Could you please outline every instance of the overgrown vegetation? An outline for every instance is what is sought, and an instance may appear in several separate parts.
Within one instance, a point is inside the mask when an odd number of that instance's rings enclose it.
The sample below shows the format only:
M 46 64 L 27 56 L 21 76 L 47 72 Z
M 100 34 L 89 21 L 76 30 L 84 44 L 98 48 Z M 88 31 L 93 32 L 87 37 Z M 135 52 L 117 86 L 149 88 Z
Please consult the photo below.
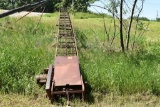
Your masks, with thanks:
M 144 37 L 136 38 L 136 50 L 126 53 L 120 53 L 120 48 L 117 36 L 113 44 L 112 51 L 107 49 L 107 35 L 105 35 L 103 25 L 103 18 L 90 18 L 89 19 L 89 14 L 85 14 L 88 18 L 75 18 L 82 13 L 77 13 L 76 16 L 72 16 L 76 35 L 77 37 L 81 70 L 83 74 L 84 80 L 88 81 L 89 85 L 91 86 L 92 92 L 99 92 L 104 94 L 113 92 L 123 95 L 127 94 L 144 93 L 148 93 L 158 95 L 160 94 L 160 77 L 159 73 L 160 69 L 160 57 L 159 30 L 159 24 L 155 22 L 151 22 L 148 30 Z M 34 29 L 37 22 L 37 17 L 31 18 L 25 18 L 20 22 L 12 24 L 16 19 L 8 17 L 0 20 L 1 24 L 0 29 L 0 37 L 1 35 L 0 44 L 0 91 L 3 93 L 21 93 L 28 94 L 35 93 L 36 87 L 34 76 L 40 72 L 45 68 L 51 63 L 53 62 L 54 52 L 54 48 L 51 47 L 51 45 L 54 41 L 55 24 L 56 24 L 58 15 L 57 14 L 47 15 L 43 18 L 35 33 Z M 111 18 L 106 18 L 104 22 L 110 23 Z M 106 26 L 108 29 L 110 26 L 108 23 Z M 114 29 L 111 29 L 111 36 Z M 156 25 L 157 29 L 154 29 Z
M 1 92 L 5 92 L 7 93 L 11 92 L 22 93 L 33 93 L 35 85 L 34 78 L 35 74 L 36 74 L 43 70 L 41 69 L 47 67 L 49 63 L 51 63 L 53 59 L 53 52 L 51 46 L 50 46 L 53 41 L 53 36 L 51 32 L 53 31 L 54 27 L 55 24 L 51 21 L 47 20 L 47 22 L 43 22 L 38 26 L 38 30 L 35 29 L 37 22 L 37 18 L 26 18 L 17 23 L 14 23 L 15 19 L 9 18 L 4 18 L 6 19 L 1 19 L 0 34 L 1 37 L 0 42 L 0 88 Z M 53 24 L 48 24 L 51 23 Z

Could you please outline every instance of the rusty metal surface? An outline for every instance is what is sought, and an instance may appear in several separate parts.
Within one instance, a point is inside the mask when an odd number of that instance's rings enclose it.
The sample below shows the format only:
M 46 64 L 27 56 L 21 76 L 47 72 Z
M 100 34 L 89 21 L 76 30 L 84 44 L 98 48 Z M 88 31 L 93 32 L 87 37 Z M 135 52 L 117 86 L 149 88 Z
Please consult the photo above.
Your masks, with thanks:
M 76 56 L 58 56 L 55 58 L 54 69 L 54 77 L 53 79 L 55 83 L 55 86 L 66 86 L 66 84 L 73 85 L 82 85 L 82 81 L 80 72 L 79 68 L 79 64 L 78 57 Z
M 59 20 L 57 25 L 58 27 L 58 31 L 57 42 L 58 44 L 56 48 L 56 52 L 55 56 L 78 56 L 77 45 L 76 46 L 76 41 L 72 25 L 71 19 L 69 14 L 66 9 L 61 9 L 60 12 Z
M 46 91 L 49 98 L 51 98 L 51 90 L 52 76 L 53 68 L 52 63 L 49 67 L 47 78 L 46 85 Z
M 40 75 L 36 75 L 36 80 L 38 84 L 43 85 L 46 83 L 47 78 L 47 74 L 42 74 Z
M 83 91 L 81 90 L 75 90 L 71 91 L 68 91 L 69 94 L 72 94 L 75 93 L 73 94 L 78 93 L 83 93 Z M 55 94 L 65 94 L 67 92 L 65 91 L 56 91 L 51 93 Z
M 46 79 L 42 76 L 37 76 L 37 80 L 46 80 L 46 90 L 47 94 L 50 99 L 54 97 L 55 94 L 59 94 L 66 95 L 67 101 L 67 105 L 71 104 L 70 103 L 70 94 L 81 94 L 82 96 L 82 100 L 84 100 L 84 91 L 85 89 L 82 75 L 81 74 L 79 64 L 78 53 L 76 39 L 74 33 L 72 24 L 70 16 L 66 9 L 62 9 L 60 12 L 59 20 L 57 25 L 55 26 L 58 26 L 58 34 L 57 39 L 55 56 L 54 67 L 51 64 L 49 68 L 44 70 L 44 73 L 47 74 L 47 79 Z

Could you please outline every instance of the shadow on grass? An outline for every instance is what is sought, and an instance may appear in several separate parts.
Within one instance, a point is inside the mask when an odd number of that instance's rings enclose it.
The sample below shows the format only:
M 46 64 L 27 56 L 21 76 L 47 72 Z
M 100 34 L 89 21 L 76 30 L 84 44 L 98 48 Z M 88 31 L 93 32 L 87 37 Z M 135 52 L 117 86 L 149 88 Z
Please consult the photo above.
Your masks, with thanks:
M 75 30 L 76 38 L 77 42 L 78 50 L 82 50 L 80 49 L 82 48 L 86 49 L 87 47 L 87 36 L 83 33 L 85 32 L 80 31 L 77 27 Z
M 91 93 L 92 89 L 90 84 L 88 82 L 87 75 L 84 73 L 86 72 L 84 68 L 83 70 L 83 68 L 80 64 L 80 70 L 83 77 L 83 80 L 85 84 L 85 103 L 91 104 L 94 103 L 94 98 L 92 94 Z M 75 30 L 77 42 L 78 50 L 81 51 L 81 49 L 87 49 L 88 48 L 87 45 L 87 40 L 88 42 L 87 37 L 84 32 L 80 31 L 77 27 Z
M 80 70 L 83 77 L 83 81 L 85 82 L 85 102 L 90 104 L 93 103 L 94 103 L 94 98 L 92 94 L 91 93 L 92 89 L 91 86 L 88 82 L 87 75 L 86 77 L 85 71 L 81 65 L 80 66 Z

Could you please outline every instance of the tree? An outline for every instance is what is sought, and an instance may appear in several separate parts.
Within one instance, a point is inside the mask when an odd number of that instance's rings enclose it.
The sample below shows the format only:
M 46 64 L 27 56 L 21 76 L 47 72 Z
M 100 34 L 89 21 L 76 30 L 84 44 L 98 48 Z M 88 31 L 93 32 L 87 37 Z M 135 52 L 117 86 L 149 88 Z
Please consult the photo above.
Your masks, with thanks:
M 59 7 L 66 7 L 71 8 L 73 1 L 74 3 L 74 9 L 76 9 L 78 11 L 82 11 L 86 12 L 87 10 L 87 6 L 88 8 L 89 4 L 94 2 L 95 1 L 97 0 L 48 0 L 48 3 L 47 3 L 45 12 L 51 12 L 59 10 Z M 16 8 L 22 6 L 26 4 L 28 4 L 39 1 L 41 0 L 6 0 L 8 1 L 4 0 L 0 0 L 0 8 L 5 9 L 9 9 Z M 41 9 L 37 9 L 39 10 L 35 10 L 37 11 L 41 11 Z
M 128 51 L 130 39 L 130 33 L 133 20 L 134 10 L 135 12 L 135 7 L 137 3 L 138 0 L 135 0 L 133 4 L 132 11 L 131 12 L 131 16 L 128 29 L 127 34 L 127 41 L 126 45 L 127 44 L 126 48 Z
M 120 31 L 120 41 L 122 50 L 124 53 L 124 47 L 123 34 L 123 0 L 121 0 L 120 5 L 120 21 L 119 19 L 120 29 L 119 27 Z
M 136 32 L 136 31 L 138 27 L 137 27 L 139 23 L 139 17 L 142 11 L 144 2 L 145 0 L 126 0 L 128 1 L 124 0 L 107 0 L 109 1 L 107 5 L 107 2 L 102 4 L 105 4 L 105 7 L 97 6 L 98 5 L 93 5 L 91 6 L 96 6 L 107 10 L 112 16 L 114 21 L 114 38 L 117 31 L 116 32 L 116 28 L 117 26 L 115 22 L 115 18 L 117 18 L 119 22 L 119 29 L 120 45 L 123 52 L 126 50 L 129 50 L 130 46 L 130 42 L 131 30 L 135 30 L 134 38 L 137 33 Z M 139 4 L 141 1 L 141 5 L 137 5 L 137 2 L 139 1 Z M 134 22 L 135 15 L 136 16 L 136 20 Z M 123 19 L 127 17 L 128 17 L 130 18 L 127 19 Z M 125 45 L 124 40 L 126 40 L 126 44 Z M 133 27 L 133 21 L 134 23 L 134 26 L 136 27 Z M 126 35 L 126 38 L 124 38 L 124 35 Z M 142 34 L 144 34 L 143 32 Z

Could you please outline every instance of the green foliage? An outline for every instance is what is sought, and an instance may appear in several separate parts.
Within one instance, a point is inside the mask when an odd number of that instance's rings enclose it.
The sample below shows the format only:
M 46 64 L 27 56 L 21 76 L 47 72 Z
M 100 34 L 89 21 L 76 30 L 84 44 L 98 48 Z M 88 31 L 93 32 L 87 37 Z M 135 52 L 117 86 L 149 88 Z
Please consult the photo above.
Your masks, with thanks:
M 46 6 L 44 7 L 46 7 L 45 12 L 53 12 L 59 10 L 60 7 L 65 7 L 72 8 L 72 6 L 74 3 L 74 10 L 79 11 L 81 11 L 86 12 L 87 10 L 87 6 L 88 8 L 89 4 L 95 2 L 93 1 L 97 1 L 95 0 L 48 0 L 48 2 Z M 0 8 L 3 9 L 11 9 L 15 8 L 28 4 L 35 2 L 37 2 L 40 0 L 17 0 L 9 1 L 11 0 L 5 1 L 7 0 L 1 0 L 0 3 Z M 35 10 L 41 12 L 42 10 L 42 8 L 39 8 Z M 71 2 L 73 1 L 73 3 Z
M 92 3 L 96 1 L 97 0 L 61 0 L 61 2 L 58 1 L 60 0 L 56 0 L 52 1 L 53 0 L 49 1 L 53 3 L 52 7 L 54 7 L 54 9 L 52 10 L 56 11 L 54 10 L 59 10 L 60 7 L 68 7 L 66 8 L 73 10 L 71 11 L 76 11 L 81 12 L 79 11 L 83 12 L 87 12 L 87 8 L 91 2 Z
M 151 21 L 146 17 L 138 17 L 138 20 L 145 21 Z M 137 16 L 134 16 L 133 19 L 136 20 L 137 20 Z
M 151 21 L 147 18 L 145 17 L 139 17 L 139 20 L 147 21 Z
M 18 23 L 14 25 L 9 25 L 4 29 L 2 27 L 7 26 L 7 22 L 14 22 L 15 20 L 16 19 L 4 18 L 6 19 L 1 19 L 2 24 L 1 22 L 0 35 L 1 36 L 0 43 L 0 88 L 1 92 L 5 92 L 7 93 L 11 92 L 18 93 L 24 93 L 28 94 L 34 92 L 34 88 L 36 85 L 34 77 L 37 74 L 41 71 L 48 66 L 49 63 L 51 63 L 53 57 L 52 52 L 47 49 L 47 48 L 51 43 L 53 39 L 52 35 L 50 35 L 51 29 L 54 29 L 50 26 L 45 26 L 42 22 L 38 27 L 36 34 L 33 34 L 34 28 L 37 22 L 30 18 L 25 18 L 22 23 Z M 12 26 L 13 29 L 10 29 L 9 26 Z
M 156 18 L 156 21 L 160 22 L 160 18 Z
M 109 0 L 109 4 L 105 7 L 107 7 L 109 12 L 113 14 L 113 13 L 116 14 L 118 13 L 117 7 L 118 8 L 120 4 L 120 2 L 119 1 L 113 0 Z
M 84 13 L 82 12 L 78 12 L 74 14 L 74 18 L 77 19 L 82 19 L 95 18 L 99 18 L 108 17 L 109 19 L 110 16 L 106 14 L 104 15 L 105 14 L 100 14 L 89 12 Z
M 143 22 L 139 21 L 138 26 L 138 30 L 143 30 L 144 29 L 144 25 Z

